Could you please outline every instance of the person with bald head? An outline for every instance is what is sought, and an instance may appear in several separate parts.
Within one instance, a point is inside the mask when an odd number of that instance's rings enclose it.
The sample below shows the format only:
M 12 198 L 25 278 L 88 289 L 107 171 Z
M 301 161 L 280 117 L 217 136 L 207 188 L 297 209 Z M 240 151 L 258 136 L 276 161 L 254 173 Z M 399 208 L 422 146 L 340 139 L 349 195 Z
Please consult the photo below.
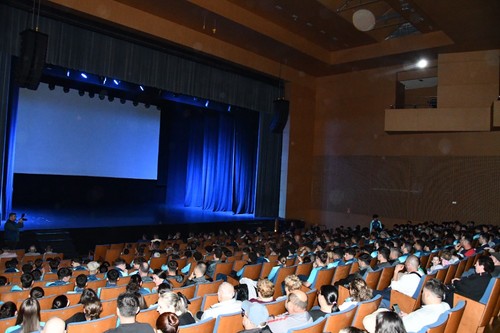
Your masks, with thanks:
M 421 276 L 423 275 L 419 270 L 419 258 L 413 255 L 409 255 L 404 264 L 400 264 L 395 267 L 394 274 L 391 284 L 391 289 L 398 291 L 408 296 L 412 297 L 416 290 L 419 284 Z M 406 272 L 401 274 L 399 273 L 406 267 Z
M 279 316 L 269 321 L 268 324 L 269 327 L 273 333 L 286 333 L 289 329 L 298 327 L 313 322 L 312 318 L 307 310 L 307 295 L 303 291 L 299 290 L 292 290 L 288 295 L 285 305 L 287 313 Z
M 224 314 L 228 314 L 237 312 L 241 312 L 241 308 L 242 302 L 235 299 L 235 289 L 230 283 L 224 282 L 219 286 L 218 293 L 218 300 L 219 302 L 213 305 L 202 314 L 201 320 L 209 318 L 216 318 L 220 315 Z
M 40 332 L 45 333 L 64 333 L 65 331 L 65 321 L 60 318 L 56 317 L 51 317 L 46 323 L 42 331 Z
M 409 255 L 404 264 L 398 264 L 396 265 L 390 287 L 380 291 L 374 291 L 374 295 L 380 294 L 383 298 L 379 307 L 390 308 L 390 300 L 391 290 L 396 290 L 408 296 L 412 297 L 418 287 L 421 277 L 425 274 L 419 270 L 420 263 L 419 258 L 414 255 Z M 407 269 L 403 274 L 403 269 Z

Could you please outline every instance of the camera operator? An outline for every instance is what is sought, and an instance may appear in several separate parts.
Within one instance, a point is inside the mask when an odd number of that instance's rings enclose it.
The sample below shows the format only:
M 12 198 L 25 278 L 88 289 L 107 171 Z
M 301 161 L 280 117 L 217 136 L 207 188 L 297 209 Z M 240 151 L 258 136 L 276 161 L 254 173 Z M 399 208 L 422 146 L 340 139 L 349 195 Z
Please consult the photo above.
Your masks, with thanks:
M 20 229 L 24 227 L 25 216 L 24 213 L 18 221 L 16 213 L 9 213 L 9 217 L 4 226 L 4 234 L 5 246 L 10 249 L 15 249 L 19 241 Z

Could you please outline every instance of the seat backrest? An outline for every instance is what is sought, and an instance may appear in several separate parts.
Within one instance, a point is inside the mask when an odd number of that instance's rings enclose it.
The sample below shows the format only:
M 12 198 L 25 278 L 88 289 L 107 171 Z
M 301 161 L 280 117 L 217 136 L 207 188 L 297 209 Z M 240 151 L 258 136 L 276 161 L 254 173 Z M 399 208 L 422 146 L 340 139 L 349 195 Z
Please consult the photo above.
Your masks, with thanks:
M 282 298 L 284 299 L 278 300 L 273 302 L 265 303 L 264 304 L 266 307 L 270 316 L 277 316 L 282 314 L 286 312 L 285 304 L 286 300 L 286 298 Z
M 98 319 L 89 321 L 73 323 L 68 324 L 66 333 L 79 333 L 98 332 L 102 332 L 116 327 L 117 318 L 116 315 L 112 315 L 104 317 Z
M 419 283 L 412 297 L 413 298 L 417 300 L 419 300 L 421 297 L 422 290 L 425 283 L 431 279 L 436 277 L 436 273 L 431 274 L 423 275 L 422 275 L 420 279 Z
M 203 301 L 203 297 L 199 297 L 201 296 L 197 297 L 196 297 L 189 300 L 190 304 L 188 304 L 188 311 L 192 313 L 192 314 L 196 314 L 199 310 L 200 312 L 202 301 Z
M 13 292 L 9 292 L 5 293 L 0 296 L 1 301 L 5 303 L 6 302 L 10 301 L 15 303 L 20 299 L 24 300 L 24 299 L 28 298 L 30 294 L 30 290 L 22 290 L 24 291 Z
M 54 300 L 58 295 L 53 294 L 51 295 L 45 296 L 38 299 L 38 300 L 40 307 L 41 310 L 48 310 L 52 309 L 52 304 Z
M 449 316 L 449 312 L 444 312 L 446 313 L 441 314 L 436 322 L 432 324 L 424 326 L 418 333 L 444 333 L 448 320 Z
M 326 316 L 326 320 L 324 328 L 324 332 L 330 332 L 334 333 L 338 332 L 342 328 L 351 326 L 357 309 L 357 305 L 352 305 L 346 309 L 342 311 L 333 313 Z
M 325 325 L 326 319 L 325 317 L 321 317 L 312 323 L 306 324 L 306 325 L 291 329 L 288 330 L 287 333 L 322 333 Z
M 147 323 L 153 327 L 156 327 L 156 321 L 159 315 L 157 311 L 157 306 L 142 310 L 137 314 L 136 318 L 136 322 Z
M 336 282 L 347 277 L 349 274 L 351 267 L 352 264 L 347 264 L 349 265 L 340 265 L 336 267 L 335 272 L 333 276 L 331 284 L 335 284 L 335 282 Z
M 381 269 L 367 273 L 365 280 L 368 287 L 374 290 L 376 289 L 378 282 L 382 273 L 382 269 Z
M 218 274 L 230 275 L 231 271 L 233 267 L 233 262 L 222 262 L 216 264 L 213 276 L 214 280 L 215 280 Z
M 491 279 L 487 287 L 485 292 L 479 302 L 486 305 L 482 320 L 481 319 L 480 327 L 486 326 L 490 320 L 493 315 L 493 311 L 496 309 L 497 303 L 500 297 L 500 278 L 491 278 Z
M 390 284 L 394 273 L 395 268 L 394 266 L 391 266 L 383 268 L 379 281 L 377 285 L 376 290 L 383 290 L 387 288 Z
M 308 262 L 310 263 L 305 263 L 297 265 L 297 268 L 295 273 L 298 277 L 300 275 L 309 276 L 309 275 L 312 270 L 313 266 L 313 262 Z
M 96 290 L 99 288 L 105 287 L 106 284 L 106 280 L 102 279 L 103 280 L 88 281 L 87 284 L 86 288 L 87 288 L 91 289 Z
M 284 280 L 286 277 L 295 273 L 297 266 L 292 266 L 288 267 L 283 267 L 279 268 L 276 274 L 275 287 L 274 299 L 282 295 L 282 290 L 281 285 Z
M 427 266 L 428 261 L 429 263 L 429 259 L 430 255 L 424 255 L 420 257 L 420 265 L 422 268 L 426 268 Z
M 172 289 L 173 292 L 181 292 L 186 298 L 190 299 L 194 297 L 196 289 L 196 285 L 194 284 L 189 286 L 177 288 Z
M 459 261 L 455 276 L 455 278 L 461 278 L 462 275 L 465 270 L 466 265 L 467 263 L 467 259 L 464 259 Z
M 215 318 L 209 318 L 204 320 L 193 324 L 182 326 L 179 327 L 179 333 L 208 333 L 213 332 L 215 324 Z M 240 318 L 241 320 L 241 315 Z
M 217 280 L 217 281 L 206 283 L 202 283 L 196 284 L 195 292 L 194 297 L 206 295 L 204 294 L 210 294 L 217 293 L 218 291 L 219 286 L 221 285 L 223 281 L 221 280 Z
M 311 286 L 310 287 L 311 289 L 315 289 L 319 290 L 323 285 L 327 285 L 331 284 L 331 282 L 335 273 L 336 268 L 331 268 L 329 269 L 322 269 L 318 271 L 315 280 Z
M 262 264 L 261 272 L 260 273 L 259 278 L 267 278 L 273 267 L 277 265 L 278 264 L 274 261 L 270 261 Z
M 64 308 L 58 309 L 54 309 L 42 310 L 40 313 L 41 322 L 45 322 L 52 317 L 58 317 L 64 320 L 68 319 L 76 313 L 81 312 L 83 312 L 83 305 L 81 304 L 77 304 Z
M 449 267 L 450 266 L 446 266 L 446 267 L 439 269 L 435 271 L 436 275 L 436 279 L 444 283 Z
M 349 269 L 349 274 L 352 274 L 358 271 L 359 271 L 359 263 L 360 262 L 356 261 L 352 263 L 351 266 L 350 271 Z
M 233 266 L 232 270 L 236 271 L 237 272 L 247 264 L 249 262 L 246 260 L 236 260 L 233 262 Z
M 316 289 L 312 289 L 312 290 L 306 292 L 307 298 L 308 300 L 307 311 L 310 311 L 313 306 L 314 306 L 316 299 L 317 295 L 317 291 Z
M 102 300 L 102 307 L 103 309 L 100 315 L 102 317 L 100 318 L 107 316 L 116 314 L 117 304 L 117 300 L 116 298 L 114 299 L 106 300 Z
M 57 286 L 44 287 L 45 296 L 54 295 L 59 295 L 64 294 L 68 292 L 73 290 L 75 286 L 73 285 L 75 284 L 68 283 L 68 284 Z
M 116 298 L 122 293 L 126 291 L 126 284 L 122 286 L 112 287 L 108 287 L 100 288 L 99 299 L 104 300 Z
M 0 332 L 4 332 L 10 327 L 15 326 L 15 324 L 17 317 L 9 317 L 11 318 L 0 319 Z
M 462 318 L 465 308 L 466 302 L 464 301 L 459 301 L 453 308 L 448 311 L 449 312 L 448 323 L 447 321 L 446 327 L 444 333 L 453 333 L 457 332 L 458 327 Z
M 159 256 L 161 257 L 152 257 L 149 262 L 150 266 L 151 270 L 160 269 L 162 265 L 167 263 L 167 257 L 163 257 Z
M 382 298 L 380 294 L 369 300 L 361 302 L 359 302 L 355 316 L 354 315 L 352 326 L 354 326 L 358 328 L 363 330 L 365 329 L 362 322 L 365 316 L 372 313 L 376 310 L 377 310 L 381 302 Z
M 454 278 L 458 267 L 458 263 L 456 263 L 448 266 L 448 270 L 444 281 L 444 284 L 447 285 L 451 284 L 452 279 Z
M 159 293 L 152 293 L 144 295 L 143 296 L 145 301 L 147 305 L 147 306 L 151 306 L 157 303 L 159 295 L 157 294 Z
M 236 313 L 220 315 L 216 318 L 215 325 L 212 333 L 236 333 L 240 331 L 244 330 L 242 323 L 241 311 Z
M 213 305 L 217 303 L 218 303 L 218 294 L 216 293 L 214 294 L 206 294 L 203 296 L 203 300 L 201 304 L 201 310 L 204 311 L 205 311 Z
M 260 264 L 256 264 L 248 265 L 244 266 L 244 271 L 243 269 L 242 277 L 244 277 L 252 280 L 256 280 L 258 279 L 261 272 L 262 267 L 262 263 L 258 263 Z

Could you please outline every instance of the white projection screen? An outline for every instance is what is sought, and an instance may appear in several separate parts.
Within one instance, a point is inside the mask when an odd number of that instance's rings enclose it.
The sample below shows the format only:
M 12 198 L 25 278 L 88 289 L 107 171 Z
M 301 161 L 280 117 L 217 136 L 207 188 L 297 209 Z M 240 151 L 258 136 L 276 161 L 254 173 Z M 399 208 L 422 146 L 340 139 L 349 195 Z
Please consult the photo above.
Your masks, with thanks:
M 154 107 L 147 109 L 142 105 L 136 107 L 129 101 L 122 105 L 118 99 L 111 102 L 97 98 L 90 98 L 87 93 L 81 97 L 75 89 L 65 94 L 60 86 L 53 90 L 49 90 L 47 84 L 42 84 L 36 92 L 20 88 L 16 128 L 14 173 L 62 175 L 88 176 L 141 179 L 153 180 L 157 178 L 157 170 L 160 123 L 160 112 Z

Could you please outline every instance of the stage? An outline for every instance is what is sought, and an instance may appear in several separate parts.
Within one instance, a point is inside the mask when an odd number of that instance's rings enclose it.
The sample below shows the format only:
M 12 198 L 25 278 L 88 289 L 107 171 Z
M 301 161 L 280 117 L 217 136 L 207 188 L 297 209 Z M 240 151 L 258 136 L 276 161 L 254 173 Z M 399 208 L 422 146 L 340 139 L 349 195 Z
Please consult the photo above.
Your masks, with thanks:
M 138 240 L 145 234 L 150 238 L 156 233 L 163 239 L 180 231 L 185 238 L 191 232 L 219 232 L 219 230 L 240 229 L 254 229 L 259 226 L 269 230 L 274 229 L 274 218 L 256 218 L 251 214 L 237 214 L 222 212 L 212 212 L 196 208 L 188 208 L 179 206 L 145 205 L 137 205 L 94 207 L 32 207 L 18 206 L 12 210 L 17 213 L 18 219 L 22 213 L 26 213 L 27 220 L 21 232 L 21 240 L 17 248 L 25 248 L 34 243 L 41 252 L 47 245 L 52 245 L 56 252 L 63 251 L 68 258 L 77 255 L 87 256 L 89 250 L 93 250 L 95 245 L 125 242 L 134 242 Z M 4 222 L 2 220 L 2 232 Z

